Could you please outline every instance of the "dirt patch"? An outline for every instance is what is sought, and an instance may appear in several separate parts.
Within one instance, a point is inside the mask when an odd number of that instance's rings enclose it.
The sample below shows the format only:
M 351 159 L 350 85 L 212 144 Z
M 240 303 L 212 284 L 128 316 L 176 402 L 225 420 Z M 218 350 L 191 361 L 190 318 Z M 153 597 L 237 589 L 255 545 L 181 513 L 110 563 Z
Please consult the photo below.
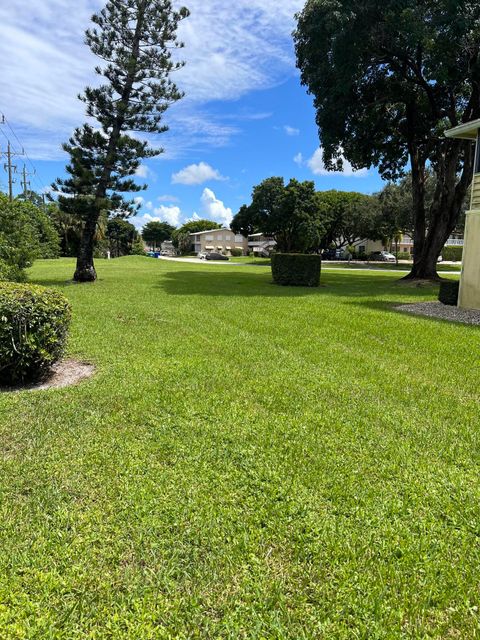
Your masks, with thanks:
M 91 364 L 74 360 L 65 360 L 54 365 L 51 370 L 51 374 L 40 382 L 21 385 L 14 387 L 0 387 L 0 392 L 15 392 L 29 390 L 29 391 L 55 389 L 63 388 L 74 385 L 92 376 L 95 371 L 95 367 Z
M 403 304 L 395 307 L 396 310 L 437 319 L 474 325 L 480 325 L 480 310 L 463 309 L 452 305 L 445 305 L 440 302 L 434 301 L 430 302 L 425 302 L 409 304 Z

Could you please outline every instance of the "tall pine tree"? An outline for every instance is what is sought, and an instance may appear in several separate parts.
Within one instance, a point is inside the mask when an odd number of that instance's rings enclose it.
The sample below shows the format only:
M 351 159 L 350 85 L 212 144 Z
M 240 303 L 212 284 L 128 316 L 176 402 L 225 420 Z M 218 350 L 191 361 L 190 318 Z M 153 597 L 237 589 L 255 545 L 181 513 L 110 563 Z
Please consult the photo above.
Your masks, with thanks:
M 59 193 L 59 204 L 64 211 L 79 217 L 82 221 L 82 233 L 74 279 L 80 283 L 97 279 L 93 259 L 95 231 L 99 219 L 104 212 L 112 212 L 116 215 L 129 215 L 135 211 L 135 203 L 124 199 L 123 194 L 144 189 L 132 179 L 143 159 L 161 154 L 164 149 L 152 149 L 147 142 L 133 137 L 130 132 L 160 133 L 168 129 L 163 123 L 163 115 L 170 105 L 183 96 L 169 76 L 185 64 L 172 59 L 172 52 L 184 45 L 177 40 L 177 29 L 180 21 L 190 15 L 186 7 L 174 11 L 171 0 L 110 0 L 102 11 L 92 17 L 94 27 L 86 31 L 86 44 L 104 63 L 94 70 L 107 81 L 100 86 L 87 88 L 80 98 L 86 105 L 87 115 L 98 124 L 88 123 L 77 129 L 63 148 L 71 157 L 66 169 L 70 177 L 57 180 L 54 187 Z

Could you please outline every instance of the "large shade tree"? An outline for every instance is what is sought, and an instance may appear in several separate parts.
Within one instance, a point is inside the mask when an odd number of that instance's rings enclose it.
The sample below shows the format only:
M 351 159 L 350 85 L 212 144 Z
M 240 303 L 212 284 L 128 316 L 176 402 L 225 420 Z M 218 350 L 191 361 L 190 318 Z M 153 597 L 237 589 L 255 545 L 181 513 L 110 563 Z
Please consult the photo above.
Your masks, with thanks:
M 322 249 L 334 245 L 338 248 L 352 245 L 359 240 L 368 238 L 374 240 L 381 239 L 383 235 L 381 227 L 381 208 L 377 197 L 355 192 L 349 192 L 333 190 L 317 192 L 318 205 L 325 223 L 325 232 L 321 243 Z
M 444 138 L 445 129 L 480 117 L 480 4 L 469 0 L 362 0 L 309 0 L 299 16 L 295 38 L 297 61 L 303 83 L 313 95 L 317 122 L 326 165 L 331 169 L 341 167 L 343 155 L 356 167 L 376 166 L 386 180 L 396 179 L 410 165 L 412 186 L 414 229 L 414 264 L 409 278 L 435 278 L 437 258 L 445 242 L 457 223 L 472 175 L 473 151 L 471 143 Z M 434 196 L 428 212 L 426 201 L 426 181 L 429 166 L 435 174 Z
M 36 258 L 55 258 L 59 256 L 59 237 L 52 222 L 43 209 L 30 202 L 25 202 L 18 198 L 11 202 L 6 194 L 0 193 L 0 280 L 6 276 L 10 279 L 25 279 L 24 269 L 32 264 Z
M 132 251 L 133 244 L 137 238 L 137 231 L 133 224 L 121 217 L 113 217 L 107 221 L 106 232 L 106 238 L 108 242 L 109 249 L 113 257 L 119 257 L 129 255 Z
M 176 228 L 164 221 L 155 221 L 155 220 L 147 223 L 142 230 L 142 239 L 154 250 L 162 245 L 161 244 L 165 241 L 171 239 Z
M 87 115 L 94 121 L 78 128 L 63 149 L 71 156 L 67 168 L 68 178 L 58 180 L 54 187 L 61 192 L 59 199 L 60 205 L 65 212 L 79 217 L 82 222 L 82 234 L 74 279 L 81 282 L 96 280 L 93 257 L 97 224 L 104 212 L 129 216 L 137 207 L 123 198 L 123 194 L 143 189 L 133 179 L 142 159 L 160 154 L 162 149 L 154 149 L 130 132 L 157 133 L 166 131 L 163 116 L 168 107 L 183 96 L 170 78 L 171 73 L 183 65 L 172 58 L 173 51 L 180 46 L 176 34 L 179 22 L 189 14 L 186 8 L 174 10 L 171 0 L 110 0 L 101 12 L 93 16 L 94 27 L 86 32 L 86 42 L 92 51 L 103 62 L 95 71 L 105 80 L 104 84 L 86 89 L 81 98 L 86 103 Z
M 282 177 L 271 177 L 254 187 L 252 194 L 252 200 L 250 205 L 243 205 L 232 221 L 231 228 L 235 233 L 241 233 L 246 236 L 257 230 L 265 235 L 275 239 L 278 251 L 283 252 L 296 252 L 313 251 L 318 249 L 321 239 L 325 232 L 325 215 L 318 201 L 314 183 L 310 181 L 299 182 L 293 178 L 286 186 Z

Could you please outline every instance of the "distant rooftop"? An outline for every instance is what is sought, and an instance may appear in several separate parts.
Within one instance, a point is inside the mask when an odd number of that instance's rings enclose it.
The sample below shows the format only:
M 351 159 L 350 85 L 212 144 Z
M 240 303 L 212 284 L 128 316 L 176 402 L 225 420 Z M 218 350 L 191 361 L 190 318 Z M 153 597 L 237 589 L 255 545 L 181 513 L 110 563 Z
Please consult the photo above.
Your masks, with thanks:
M 231 232 L 231 230 L 227 228 L 222 228 L 218 229 L 214 229 L 203 231 L 188 234 L 193 236 L 205 234 L 210 234 L 216 232 L 224 231 L 228 231 Z

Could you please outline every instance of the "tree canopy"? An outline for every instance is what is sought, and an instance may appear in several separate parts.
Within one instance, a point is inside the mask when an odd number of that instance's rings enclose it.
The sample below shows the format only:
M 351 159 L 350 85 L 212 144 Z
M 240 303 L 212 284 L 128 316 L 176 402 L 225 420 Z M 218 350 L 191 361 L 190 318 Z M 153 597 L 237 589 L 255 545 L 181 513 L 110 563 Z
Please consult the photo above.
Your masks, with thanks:
M 383 235 L 381 223 L 381 210 L 378 198 L 360 193 L 331 190 L 317 192 L 318 205 L 324 219 L 325 233 L 322 239 L 322 248 L 327 248 L 333 244 L 339 248 L 352 245 L 358 240 L 367 238 L 373 240 L 381 239 Z
M 42 258 L 56 258 L 59 254 L 59 237 L 51 221 L 42 209 L 30 202 L 18 199 L 11 202 L 6 195 L 0 193 L 0 270 L 3 275 L 7 274 L 10 279 L 24 279 L 23 270 L 32 264 L 35 259 Z
M 355 168 L 376 166 L 386 180 L 399 178 L 407 166 L 411 164 L 415 247 L 413 277 L 436 277 L 436 260 L 448 236 L 456 226 L 472 173 L 472 146 L 469 142 L 447 139 L 443 135 L 446 128 L 480 117 L 480 5 L 469 0 L 454 2 L 447 0 L 365 0 L 361 2 L 354 0 L 309 0 L 299 15 L 295 39 L 297 59 L 302 81 L 313 95 L 317 121 L 326 167 L 341 168 L 343 155 Z M 427 214 L 425 183 L 429 165 L 435 173 L 435 194 Z
M 142 230 L 142 239 L 153 249 L 160 247 L 163 242 L 172 238 L 176 228 L 164 221 L 151 221 L 145 225 Z
M 118 257 L 131 254 L 133 244 L 137 237 L 137 231 L 133 224 L 132 224 L 123 218 L 118 216 L 108 220 L 107 224 L 106 235 L 109 245 L 109 249 L 113 257 Z
M 241 233 L 246 236 L 257 231 L 275 239 L 279 252 L 299 252 L 317 249 L 325 230 L 325 221 L 318 203 L 314 183 L 310 181 L 300 182 L 292 178 L 286 186 L 282 177 L 271 177 L 254 187 L 252 194 L 252 200 L 250 205 L 243 205 L 232 221 L 231 228 L 235 233 Z
M 216 222 L 206 219 L 199 219 L 190 221 L 182 225 L 176 232 L 178 234 L 190 234 L 205 231 L 213 230 L 222 228 L 222 225 Z

